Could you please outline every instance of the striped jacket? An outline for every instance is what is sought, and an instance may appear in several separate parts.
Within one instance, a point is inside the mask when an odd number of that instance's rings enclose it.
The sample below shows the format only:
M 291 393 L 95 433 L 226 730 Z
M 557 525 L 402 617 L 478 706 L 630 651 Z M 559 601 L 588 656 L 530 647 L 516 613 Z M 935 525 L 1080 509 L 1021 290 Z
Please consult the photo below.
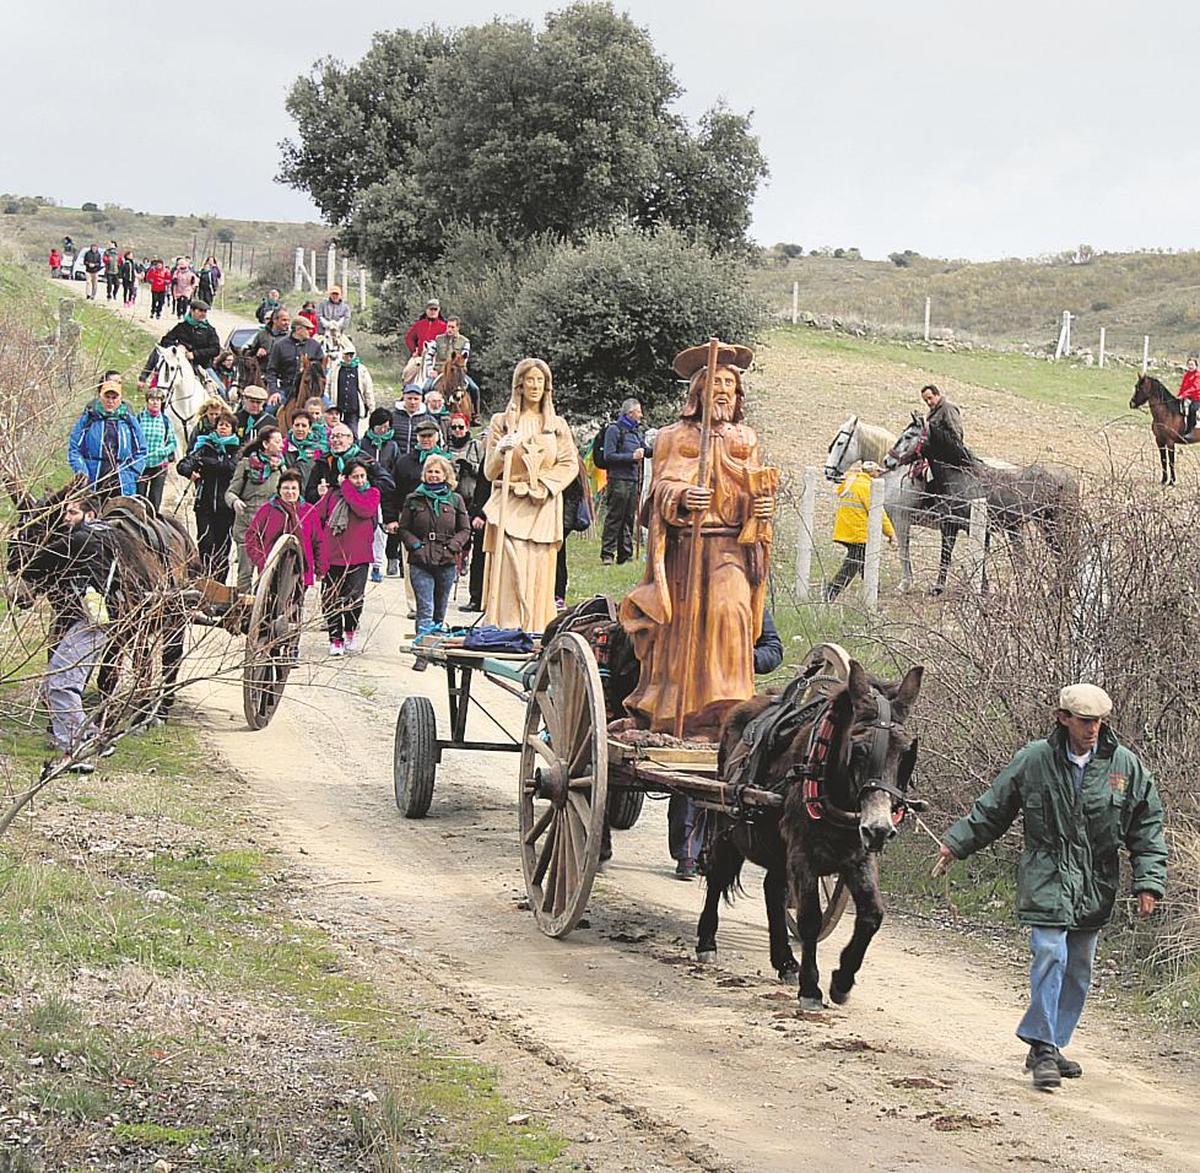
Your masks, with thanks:
M 158 467 L 175 458 L 177 453 L 177 441 L 175 432 L 167 416 L 163 413 L 153 415 L 145 409 L 137 415 L 146 443 L 147 451 L 145 463 L 146 470 Z

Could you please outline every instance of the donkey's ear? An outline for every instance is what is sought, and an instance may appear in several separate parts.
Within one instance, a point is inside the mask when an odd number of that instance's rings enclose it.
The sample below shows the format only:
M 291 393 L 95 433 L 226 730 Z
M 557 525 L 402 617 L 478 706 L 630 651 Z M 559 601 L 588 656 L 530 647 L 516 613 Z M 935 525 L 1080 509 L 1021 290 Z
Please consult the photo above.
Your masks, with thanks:
M 916 424 L 923 425 L 924 421 L 924 416 L 915 410 L 911 411 L 911 423 Z
M 913 667 L 907 672 L 896 691 L 893 701 L 893 706 L 898 712 L 902 719 L 909 711 L 916 700 L 920 690 L 924 670 L 923 666 L 919 665 Z
M 855 704 L 860 706 L 865 705 L 869 702 L 871 694 L 870 678 L 857 660 L 851 658 L 849 668 L 847 690 Z

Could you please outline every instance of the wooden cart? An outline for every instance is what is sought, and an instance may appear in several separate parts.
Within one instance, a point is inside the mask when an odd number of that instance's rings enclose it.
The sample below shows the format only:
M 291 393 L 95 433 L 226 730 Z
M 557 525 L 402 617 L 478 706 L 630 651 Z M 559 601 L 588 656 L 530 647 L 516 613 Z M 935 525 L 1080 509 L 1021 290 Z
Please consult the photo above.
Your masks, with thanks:
M 627 830 L 637 822 L 646 794 L 684 794 L 704 807 L 739 817 L 783 805 L 780 794 L 746 787 L 735 796 L 717 777 L 717 747 L 708 743 L 666 747 L 637 747 L 609 735 L 601 676 L 590 644 L 577 632 L 562 632 L 534 655 L 494 655 L 438 644 L 419 653 L 446 672 L 451 729 L 449 738 L 438 738 L 433 704 L 424 696 L 408 697 L 400 707 L 394 745 L 394 784 L 397 807 L 409 818 L 424 817 L 430 805 L 437 766 L 446 750 L 487 750 L 519 753 L 518 825 L 521 859 L 531 911 L 540 930 L 554 938 L 569 935 L 584 913 L 599 866 L 605 818 L 612 829 Z M 526 703 L 519 738 L 472 696 L 472 682 L 478 674 Z M 833 931 L 849 896 L 840 879 L 828 876 L 822 883 L 823 915 L 821 938 Z M 468 739 L 467 716 L 473 706 L 506 736 L 501 742 Z
M 234 634 L 245 632 L 242 679 L 243 711 L 250 729 L 259 731 L 269 724 L 281 702 L 289 674 L 298 662 L 299 642 L 303 627 L 304 581 L 303 554 L 298 540 L 290 534 L 277 539 L 268 556 L 252 597 L 239 595 L 236 589 L 209 579 L 202 579 L 189 599 L 195 607 L 191 621 L 203 626 L 220 626 Z

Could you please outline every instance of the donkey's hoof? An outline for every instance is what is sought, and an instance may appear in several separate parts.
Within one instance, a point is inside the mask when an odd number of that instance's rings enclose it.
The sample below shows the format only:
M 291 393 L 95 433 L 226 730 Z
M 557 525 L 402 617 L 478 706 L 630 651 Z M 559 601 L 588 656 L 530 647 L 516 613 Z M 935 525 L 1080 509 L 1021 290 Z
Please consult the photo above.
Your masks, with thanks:
M 835 985 L 831 985 L 829 993 L 831 1001 L 839 1005 L 845 1004 L 851 995 L 851 990 L 841 990 Z
M 715 948 L 697 948 L 696 953 L 696 961 L 702 964 L 709 964 L 714 963 L 717 959 L 717 952 Z
M 795 987 L 799 987 L 799 966 L 795 965 L 791 967 L 785 967 L 777 971 L 779 981 L 783 984 Z
M 825 1008 L 823 1000 L 819 997 L 814 998 L 802 996 L 799 999 L 799 1007 L 802 1012 L 822 1012 Z

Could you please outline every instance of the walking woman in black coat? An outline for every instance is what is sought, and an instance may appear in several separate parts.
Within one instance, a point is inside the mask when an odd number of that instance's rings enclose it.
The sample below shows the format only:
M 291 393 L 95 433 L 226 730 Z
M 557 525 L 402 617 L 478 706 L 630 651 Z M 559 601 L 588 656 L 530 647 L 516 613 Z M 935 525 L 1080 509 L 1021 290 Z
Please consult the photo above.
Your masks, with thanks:
M 192 451 L 177 464 L 178 475 L 191 478 L 195 487 L 195 507 L 199 553 L 209 576 L 223 584 L 228 578 L 232 526 L 235 519 L 234 510 L 224 501 L 239 457 L 239 442 L 235 431 L 236 421 L 232 413 L 225 411 L 217 417 L 214 430 L 197 435 Z

